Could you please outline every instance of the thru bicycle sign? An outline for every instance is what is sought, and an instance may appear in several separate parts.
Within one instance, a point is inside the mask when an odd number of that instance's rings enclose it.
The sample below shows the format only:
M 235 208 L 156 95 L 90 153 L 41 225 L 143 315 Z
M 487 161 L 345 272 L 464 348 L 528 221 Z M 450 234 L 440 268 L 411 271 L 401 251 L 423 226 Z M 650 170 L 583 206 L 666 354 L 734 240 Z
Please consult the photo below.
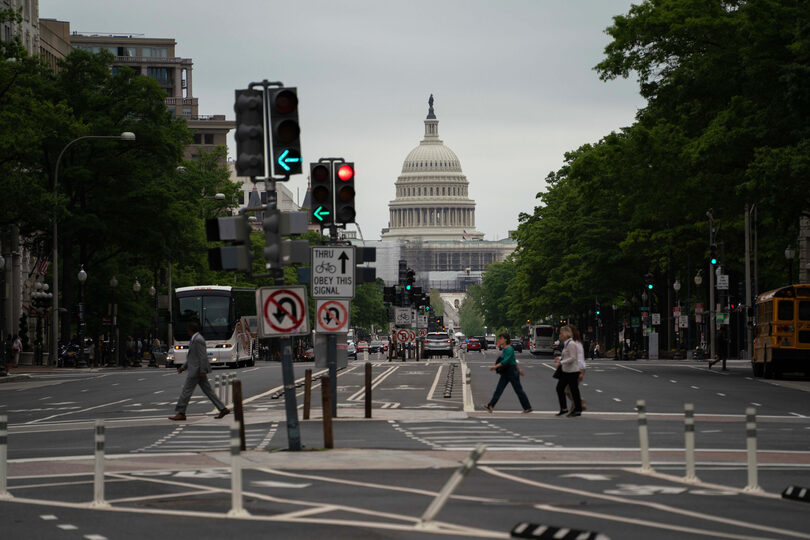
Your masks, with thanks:
M 355 259 L 355 248 L 351 246 L 312 246 L 311 289 L 313 298 L 350 299 L 354 297 Z

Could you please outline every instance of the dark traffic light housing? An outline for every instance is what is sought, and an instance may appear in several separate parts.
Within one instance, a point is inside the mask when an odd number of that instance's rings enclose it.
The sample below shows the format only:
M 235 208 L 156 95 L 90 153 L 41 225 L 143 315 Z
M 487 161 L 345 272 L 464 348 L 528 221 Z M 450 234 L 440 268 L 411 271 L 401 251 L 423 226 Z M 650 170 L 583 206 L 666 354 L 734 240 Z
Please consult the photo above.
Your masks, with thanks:
M 285 176 L 302 173 L 302 165 L 300 139 L 300 128 L 298 116 L 298 107 L 297 88 L 286 87 L 282 88 L 268 88 L 272 157 L 273 168 L 276 175 Z
M 354 163 L 334 163 L 334 172 L 335 214 L 335 223 L 351 223 L 355 222 L 356 211 L 355 208 L 355 172 Z
M 710 247 L 710 261 L 711 265 L 715 265 L 718 263 L 717 252 L 717 244 L 712 243 Z
M 209 269 L 214 270 L 226 270 L 238 272 L 251 272 L 253 259 L 250 238 L 250 226 L 245 215 L 215 218 L 206 220 L 205 226 L 206 230 L 206 237 L 209 242 L 228 242 L 230 245 L 208 249 Z
M 331 163 L 310 163 L 310 176 L 311 190 L 310 194 L 311 202 L 311 206 L 310 210 L 312 223 L 323 226 L 327 226 L 334 223 L 332 184 L 331 171 Z
M 236 161 L 235 166 L 238 176 L 261 177 L 265 176 L 264 159 L 265 148 L 264 143 L 264 109 L 262 92 L 257 90 L 236 90 L 234 107 L 236 122 L 235 136 L 236 146 Z

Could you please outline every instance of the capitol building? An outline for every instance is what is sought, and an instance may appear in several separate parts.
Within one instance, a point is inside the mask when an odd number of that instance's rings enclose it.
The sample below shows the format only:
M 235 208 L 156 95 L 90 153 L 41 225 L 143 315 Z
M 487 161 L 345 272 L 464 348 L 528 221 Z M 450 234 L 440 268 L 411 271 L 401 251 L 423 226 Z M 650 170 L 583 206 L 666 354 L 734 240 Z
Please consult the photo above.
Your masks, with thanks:
M 517 248 L 514 240 L 486 241 L 483 233 L 475 229 L 475 216 L 476 202 L 469 197 L 469 183 L 456 154 L 439 139 L 438 122 L 433 105 L 435 100 L 430 95 L 428 114 L 424 121 L 424 137 L 405 159 L 400 174 L 395 182 L 395 198 L 389 202 L 389 225 L 381 231 L 381 241 L 364 243 L 377 248 L 377 276 L 391 286 L 398 281 L 398 261 L 403 258 L 417 274 L 417 285 L 426 289 L 435 288 L 443 292 L 463 292 L 472 284 L 479 283 L 488 264 L 502 261 Z

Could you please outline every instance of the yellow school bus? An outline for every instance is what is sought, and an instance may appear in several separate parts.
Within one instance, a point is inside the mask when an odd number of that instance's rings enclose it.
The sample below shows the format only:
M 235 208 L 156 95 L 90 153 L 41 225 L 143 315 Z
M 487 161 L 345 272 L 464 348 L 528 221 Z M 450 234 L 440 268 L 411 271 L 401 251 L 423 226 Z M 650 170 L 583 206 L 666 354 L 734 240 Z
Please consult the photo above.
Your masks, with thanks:
M 779 377 L 783 372 L 800 371 L 810 374 L 810 284 L 800 284 L 787 286 L 760 294 L 756 301 L 756 332 L 754 342 L 754 357 L 752 361 L 754 376 Z

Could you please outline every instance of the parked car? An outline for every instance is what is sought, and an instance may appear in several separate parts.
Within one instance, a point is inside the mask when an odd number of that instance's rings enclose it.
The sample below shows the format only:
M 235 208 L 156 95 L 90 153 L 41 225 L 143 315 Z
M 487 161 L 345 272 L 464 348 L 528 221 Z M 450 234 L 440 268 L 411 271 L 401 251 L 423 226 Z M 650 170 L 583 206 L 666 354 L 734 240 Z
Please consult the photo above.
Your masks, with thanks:
M 467 344 L 467 351 L 477 351 L 482 352 L 482 346 L 480 340 L 474 337 L 468 339 Z
M 511 340 L 511 344 L 513 347 L 515 352 L 523 352 L 523 344 L 521 340 L 519 339 L 513 339 Z
M 347 346 L 347 357 L 356 359 L 357 357 L 357 348 L 355 344 L 353 342 L 349 342 Z
M 488 346 L 486 338 L 483 336 L 475 336 L 475 339 L 479 342 L 481 350 L 487 350 Z
M 368 352 L 369 350 L 369 343 L 363 340 L 357 343 L 357 353 Z
M 453 343 L 451 338 L 446 334 L 438 332 L 428 333 L 425 339 L 423 352 L 426 359 L 434 356 L 444 356 L 453 357 Z
M 382 341 L 378 341 L 374 340 L 376 341 L 371 341 L 368 346 L 368 349 L 369 353 L 381 353 L 385 351 L 384 345 Z

